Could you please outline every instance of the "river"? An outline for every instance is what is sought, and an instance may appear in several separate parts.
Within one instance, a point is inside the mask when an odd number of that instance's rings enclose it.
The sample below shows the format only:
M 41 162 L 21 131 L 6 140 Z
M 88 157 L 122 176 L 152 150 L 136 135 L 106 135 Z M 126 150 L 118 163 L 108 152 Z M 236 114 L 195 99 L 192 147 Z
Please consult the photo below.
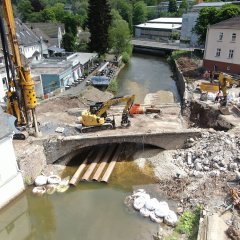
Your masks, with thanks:
M 158 224 L 152 222 L 148 219 L 141 217 L 138 212 L 128 209 L 124 204 L 125 198 L 132 193 L 132 190 L 138 186 L 146 185 L 155 183 L 155 179 L 151 177 L 154 174 L 148 169 L 148 174 L 141 172 L 131 160 L 131 157 L 118 163 L 111 176 L 109 184 L 93 183 L 81 183 L 75 188 L 70 188 L 66 193 L 56 193 L 39 197 L 32 194 L 30 189 L 27 190 L 0 212 L 0 239 L 7 240 L 13 239 L 24 240 L 81 240 L 143 240 L 152 239 L 152 234 L 156 233 L 158 229 Z M 138 102 L 143 102 L 144 97 L 147 93 L 159 90 L 166 90 L 173 93 L 177 102 L 179 100 L 175 83 L 171 78 L 172 73 L 165 59 L 160 57 L 138 54 L 134 54 L 129 65 L 124 68 L 120 74 L 118 79 L 119 83 L 119 94 L 131 94 L 135 93 Z M 77 166 L 68 167 L 68 173 L 73 173 Z

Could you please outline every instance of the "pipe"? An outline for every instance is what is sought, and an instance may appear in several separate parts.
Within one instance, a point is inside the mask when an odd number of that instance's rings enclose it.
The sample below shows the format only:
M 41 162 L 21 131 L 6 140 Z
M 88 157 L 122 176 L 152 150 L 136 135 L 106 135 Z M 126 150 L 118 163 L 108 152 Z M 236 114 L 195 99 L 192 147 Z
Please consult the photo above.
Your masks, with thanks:
M 105 182 L 107 183 L 112 172 L 114 168 L 120 154 L 122 149 L 122 147 L 123 146 L 119 145 L 116 150 L 113 157 L 111 162 L 110 162 L 108 167 L 106 171 L 101 180 L 101 182 Z
M 115 149 L 116 151 L 116 145 L 113 146 L 108 148 L 108 150 L 105 156 L 104 157 L 104 158 L 100 164 L 97 170 L 92 178 L 92 180 L 97 181 L 99 181 L 100 176 L 102 173 L 105 167 L 111 156 L 114 151 Z
M 69 183 L 70 184 L 76 186 L 77 186 L 78 182 L 79 182 L 80 176 L 82 172 L 86 166 L 88 161 L 90 157 L 91 155 L 92 157 L 93 151 L 90 151 L 85 159 L 79 167 L 71 179 Z
M 87 170 L 83 176 L 81 180 L 88 181 L 95 168 L 97 164 L 101 159 L 103 156 L 105 152 L 106 148 L 104 148 L 106 147 L 102 148 L 93 162 L 92 162 Z

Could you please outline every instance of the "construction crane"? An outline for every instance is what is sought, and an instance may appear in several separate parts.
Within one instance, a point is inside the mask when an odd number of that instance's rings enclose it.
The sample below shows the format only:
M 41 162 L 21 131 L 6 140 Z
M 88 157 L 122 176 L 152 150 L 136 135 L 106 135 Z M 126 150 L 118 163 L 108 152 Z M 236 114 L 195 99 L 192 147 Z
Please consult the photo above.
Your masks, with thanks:
M 123 102 L 127 102 L 123 110 L 122 114 L 121 125 L 122 127 L 126 127 L 130 126 L 130 121 L 128 118 L 131 107 L 132 106 L 135 99 L 135 95 L 131 95 L 133 96 L 125 96 L 112 98 L 105 102 L 98 102 L 90 106 L 90 110 L 86 110 L 82 111 L 82 116 L 81 114 L 80 123 L 83 125 L 80 127 L 80 131 L 84 133 L 85 132 L 90 132 L 100 130 L 110 129 L 114 129 L 115 127 L 115 121 L 114 116 L 111 120 L 107 115 L 107 110 L 112 106 Z
M 26 126 L 27 130 L 28 129 L 34 128 L 34 136 L 40 136 L 36 114 L 36 110 L 37 102 L 34 81 L 32 80 L 29 66 L 22 60 L 19 48 L 18 40 L 17 40 L 15 23 L 13 14 L 12 5 L 10 0 L 1 0 L 2 4 L 3 16 L 0 17 L 0 32 L 7 75 L 7 113 L 8 113 L 16 117 L 16 126 L 19 127 Z M 20 139 L 25 139 L 25 135 L 22 133 L 18 133 L 20 134 L 15 134 L 15 138 Z M 7 27 L 7 35 L 6 33 L 3 19 L 4 19 Z M 10 45 L 10 51 L 9 49 L 8 42 Z

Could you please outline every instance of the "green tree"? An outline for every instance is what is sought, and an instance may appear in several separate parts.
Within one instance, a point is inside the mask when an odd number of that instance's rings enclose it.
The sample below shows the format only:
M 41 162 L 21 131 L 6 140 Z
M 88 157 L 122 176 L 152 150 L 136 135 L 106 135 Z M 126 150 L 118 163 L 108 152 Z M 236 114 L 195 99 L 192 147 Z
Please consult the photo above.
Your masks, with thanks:
M 212 7 L 208 8 L 204 8 L 200 10 L 198 19 L 197 20 L 196 24 L 193 30 L 198 36 L 198 40 L 199 44 L 204 44 L 205 42 L 208 25 L 211 25 L 236 16 L 240 16 L 240 9 L 238 6 L 230 4 L 226 4 L 226 5 L 221 8 L 222 9 L 217 9 Z
M 130 23 L 131 21 L 132 23 L 132 7 L 131 3 L 125 0 L 116 0 L 113 5 L 116 10 L 118 10 L 119 13 L 123 19 L 124 20 Z
M 53 6 L 49 8 L 54 12 L 55 17 L 58 22 L 62 22 L 66 13 L 64 10 L 64 4 L 62 3 L 57 3 Z
M 177 13 L 178 9 L 177 5 L 177 1 L 175 0 L 169 0 L 168 11 L 168 12 L 173 13 Z
M 98 53 L 99 56 L 105 54 L 107 51 L 109 46 L 108 37 L 108 33 L 109 27 L 111 23 L 111 11 L 110 6 L 107 0 L 89 0 L 88 11 L 88 16 L 87 25 L 91 35 L 90 38 L 89 47 L 90 51 L 94 51 Z
M 27 20 L 29 15 L 33 12 L 33 8 L 31 4 L 30 0 L 20 0 L 17 5 L 20 15 L 23 21 L 26 21 Z
M 217 15 L 217 22 L 223 21 L 233 17 L 240 16 L 240 10 L 239 6 L 231 4 L 227 4 L 222 7 L 222 8 L 218 10 Z
M 77 17 L 74 15 L 69 13 L 66 15 L 65 16 L 63 20 L 64 25 L 65 23 L 65 29 L 66 33 L 73 33 L 71 34 L 75 37 L 77 34 L 77 28 L 78 24 Z
M 133 24 L 135 25 L 145 22 L 147 19 L 147 8 L 146 4 L 142 1 L 138 1 L 140 2 L 136 2 L 133 7 Z
M 32 13 L 28 15 L 27 20 L 30 22 L 44 22 L 44 21 L 43 17 L 42 12 L 32 12 Z
M 33 8 L 34 12 L 39 12 L 43 10 L 46 6 L 46 4 L 47 6 L 46 1 L 42 0 L 31 0 L 31 4 Z
M 75 38 L 72 33 L 66 33 L 63 35 L 62 44 L 63 48 L 68 52 L 73 52 L 75 51 L 76 43 Z
M 125 20 L 121 19 L 120 15 L 117 15 L 115 12 L 115 16 L 116 16 L 112 22 L 111 26 L 109 30 L 109 40 L 111 48 L 112 48 L 116 55 L 118 55 L 124 52 L 125 51 L 127 51 L 128 47 L 131 43 L 131 37 L 129 28 L 128 24 Z
M 187 0 L 182 0 L 182 1 L 179 7 L 179 11 L 183 12 L 183 13 L 188 11 L 188 5 Z
M 53 8 L 45 8 L 42 12 L 42 18 L 44 22 L 52 22 L 56 20 L 55 14 L 53 10 L 51 9 Z

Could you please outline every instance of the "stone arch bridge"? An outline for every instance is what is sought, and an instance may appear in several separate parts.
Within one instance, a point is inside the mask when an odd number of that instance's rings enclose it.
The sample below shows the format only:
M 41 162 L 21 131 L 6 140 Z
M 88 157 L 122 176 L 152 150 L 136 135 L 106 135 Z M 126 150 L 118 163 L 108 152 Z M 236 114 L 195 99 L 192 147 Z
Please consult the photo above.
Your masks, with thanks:
M 140 133 L 142 132 L 134 133 L 114 134 L 110 131 L 105 135 L 98 136 L 98 133 L 93 134 L 69 136 L 65 137 L 55 137 L 51 139 L 46 140 L 44 143 L 45 152 L 47 161 L 48 164 L 56 162 L 63 162 L 67 163 L 83 149 L 83 148 L 102 144 L 121 143 L 138 143 L 152 145 L 166 150 L 182 148 L 187 139 L 191 137 L 197 137 L 201 134 L 199 130 L 189 129 L 185 130 L 173 131 L 168 131 L 148 132 Z

